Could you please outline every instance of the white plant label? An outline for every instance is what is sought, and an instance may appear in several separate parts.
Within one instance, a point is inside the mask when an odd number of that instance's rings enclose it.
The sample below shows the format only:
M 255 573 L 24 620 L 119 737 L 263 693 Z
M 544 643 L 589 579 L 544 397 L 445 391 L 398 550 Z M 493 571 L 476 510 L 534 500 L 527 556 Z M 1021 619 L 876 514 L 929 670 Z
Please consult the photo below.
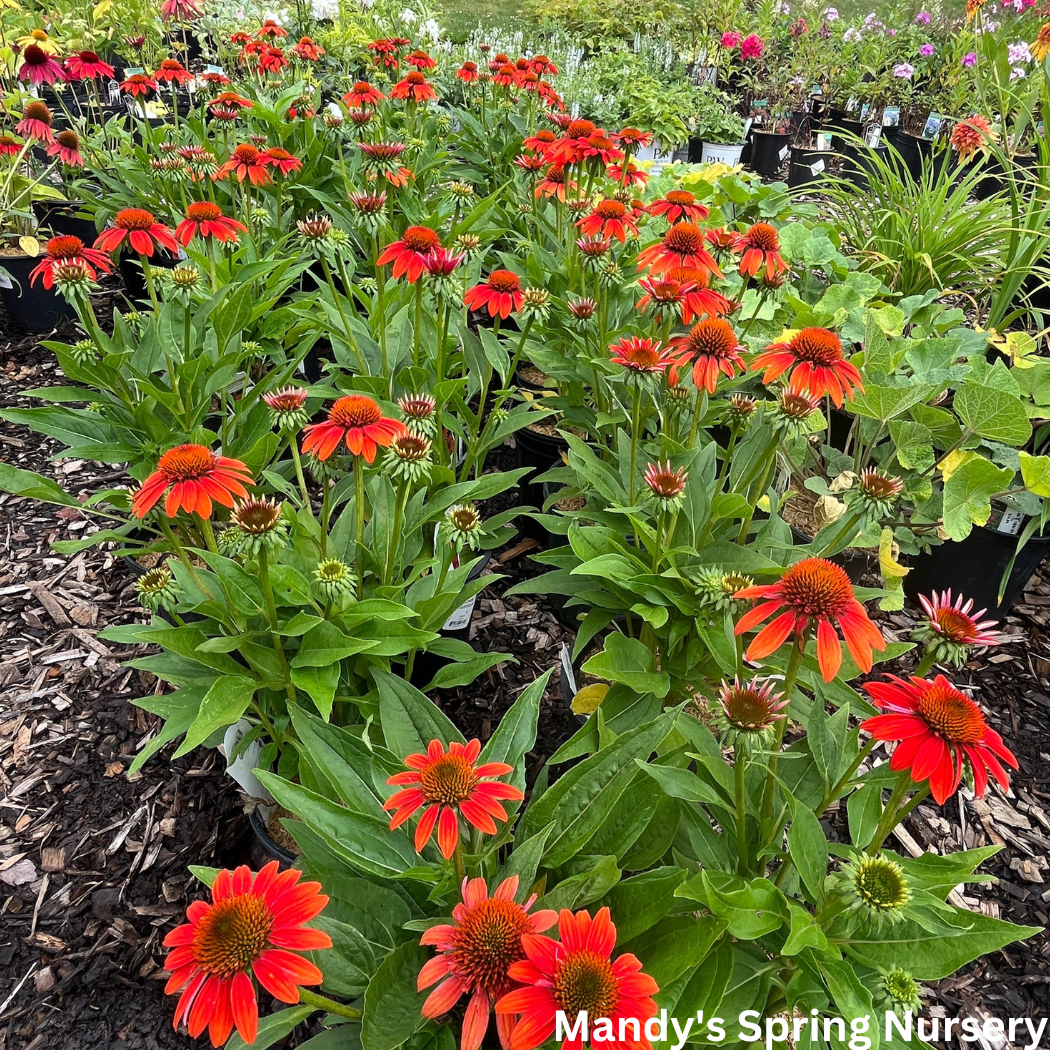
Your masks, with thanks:
M 998 532 L 1016 536 L 1020 531 L 1024 520 L 1024 515 L 1019 511 L 1015 509 L 1008 509 L 1004 513 L 997 527 Z
M 789 152 L 789 146 L 785 145 L 779 153 L 779 158 L 782 162 L 787 156 Z
M 257 738 L 239 752 L 235 759 L 230 763 L 229 757 L 236 749 L 241 740 L 252 728 L 247 720 L 241 719 L 227 729 L 223 741 L 223 749 L 227 758 L 227 772 L 248 795 L 255 798 L 273 801 L 272 796 L 255 775 L 255 770 L 262 748 L 262 741 Z
M 442 630 L 450 631 L 457 630 L 461 630 L 469 625 L 472 615 L 476 600 L 476 596 L 473 596 L 456 609 L 444 624 Z
M 817 175 L 825 170 L 826 165 L 824 160 L 819 160 L 810 166 L 811 174 Z

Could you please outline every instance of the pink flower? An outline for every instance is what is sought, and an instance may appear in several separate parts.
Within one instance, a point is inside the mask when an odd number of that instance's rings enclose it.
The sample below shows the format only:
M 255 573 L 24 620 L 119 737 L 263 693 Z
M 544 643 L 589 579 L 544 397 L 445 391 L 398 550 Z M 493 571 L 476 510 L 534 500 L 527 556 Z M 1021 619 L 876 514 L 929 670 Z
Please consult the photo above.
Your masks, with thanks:
M 966 68 L 971 68 L 976 64 L 977 56 L 975 52 L 969 52 L 962 57 L 961 64 Z
M 741 34 L 736 31 L 726 31 L 721 38 L 721 45 L 724 49 L 731 50 L 735 48 L 741 39 Z
M 760 58 L 764 52 L 765 44 L 762 38 L 756 34 L 752 34 L 741 41 L 741 57 L 746 60 L 755 59 Z

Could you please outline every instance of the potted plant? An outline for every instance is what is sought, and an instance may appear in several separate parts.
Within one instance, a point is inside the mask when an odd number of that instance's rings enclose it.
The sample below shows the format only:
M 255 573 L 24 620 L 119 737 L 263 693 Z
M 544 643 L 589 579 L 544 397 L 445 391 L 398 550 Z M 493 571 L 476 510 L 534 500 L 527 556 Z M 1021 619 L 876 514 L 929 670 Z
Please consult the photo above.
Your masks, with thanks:
M 744 144 L 745 123 L 734 110 L 732 100 L 726 93 L 711 85 L 706 85 L 696 93 L 696 108 L 691 121 L 693 133 L 690 139 L 690 160 L 706 163 L 723 163 L 731 167 L 738 165 Z

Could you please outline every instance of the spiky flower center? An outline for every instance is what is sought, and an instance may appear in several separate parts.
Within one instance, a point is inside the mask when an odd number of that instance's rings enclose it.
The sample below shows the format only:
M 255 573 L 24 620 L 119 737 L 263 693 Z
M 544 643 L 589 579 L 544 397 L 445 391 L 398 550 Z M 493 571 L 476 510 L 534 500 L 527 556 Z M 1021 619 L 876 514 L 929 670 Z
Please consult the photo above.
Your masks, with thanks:
M 301 236 L 308 240 L 324 240 L 332 233 L 333 227 L 332 221 L 326 216 L 315 216 L 297 222 L 297 227 Z
M 650 464 L 645 475 L 645 481 L 654 494 L 661 499 L 674 499 L 681 495 L 685 488 L 688 477 L 687 471 L 683 469 L 674 470 L 669 462 L 663 465 L 659 464 Z
M 589 1019 L 608 1017 L 613 1011 L 619 999 L 618 982 L 609 959 L 593 951 L 582 950 L 569 953 L 563 958 L 554 977 L 553 994 L 559 1008 L 563 1010 L 568 1018 L 575 1018 L 581 1011 L 587 1011 Z
M 69 129 L 57 132 L 56 140 L 62 148 L 73 150 L 78 150 L 80 142 L 79 137 L 75 131 Z
M 656 345 L 646 342 L 639 342 L 625 349 L 622 354 L 622 358 L 627 366 L 640 370 L 650 370 L 659 367 L 661 360 L 659 349 Z
M 399 399 L 398 406 L 405 416 L 413 419 L 424 420 L 430 417 L 436 408 L 436 400 L 428 394 L 417 394 Z
M 650 287 L 650 295 L 653 301 L 664 305 L 675 304 L 682 298 L 682 284 L 675 280 L 654 281 Z
M 32 101 L 27 103 L 23 110 L 23 119 L 38 121 L 50 127 L 52 123 L 53 119 L 51 112 L 47 106 L 42 102 L 38 101 Z
M 742 241 L 742 247 L 746 249 L 755 249 L 765 252 L 779 252 L 780 245 L 778 232 L 772 225 L 765 223 L 755 223 L 744 235 Z
M 587 138 L 596 131 L 595 124 L 587 120 L 580 119 L 571 121 L 567 128 L 567 135 L 571 138 Z
M 933 731 L 950 743 L 962 745 L 977 743 L 983 738 L 986 728 L 985 718 L 976 703 L 949 685 L 933 683 L 923 689 L 917 700 L 916 711 Z
M 873 910 L 885 911 L 896 910 L 904 907 L 910 898 L 910 892 L 908 883 L 899 864 L 882 857 L 874 857 L 864 856 L 857 865 L 854 874 L 854 888 L 859 898 Z
M 351 394 L 338 399 L 329 411 L 329 420 L 345 428 L 351 429 L 369 426 L 379 422 L 382 417 L 381 409 L 377 403 L 369 397 L 362 395 Z
M 66 235 L 61 235 L 50 239 L 46 246 L 47 255 L 53 260 L 67 260 L 80 257 L 83 250 L 83 243 L 78 237 Z
M 683 255 L 694 253 L 700 250 L 703 244 L 703 238 L 700 230 L 694 223 L 682 222 L 671 226 L 664 237 L 664 247 L 672 252 Z
M 207 201 L 191 202 L 186 209 L 186 217 L 195 222 L 213 221 L 219 219 L 222 215 L 222 210 L 217 204 Z
M 170 59 L 164 59 L 160 64 L 159 69 L 166 71 L 179 71 L 183 68 L 180 62 Z
M 197 927 L 192 948 L 195 964 L 207 974 L 230 978 L 237 973 L 247 972 L 267 946 L 268 938 L 274 924 L 274 916 L 263 898 L 252 894 L 244 894 L 228 898 L 210 908 L 201 919 Z
M 814 364 L 828 366 L 844 359 L 840 339 L 836 334 L 826 329 L 817 327 L 810 327 L 801 330 L 791 339 L 790 346 L 792 352 L 799 360 L 808 361 Z
M 491 289 L 501 293 L 514 293 L 520 291 L 520 281 L 517 275 L 512 272 L 507 270 L 499 269 L 491 272 L 488 279 L 488 284 Z
M 337 559 L 326 559 L 318 564 L 315 570 L 315 576 L 321 582 L 327 584 L 338 584 L 347 580 L 350 576 L 350 569 L 346 564 Z
M 451 935 L 455 972 L 469 989 L 481 989 L 493 998 L 508 988 L 507 970 L 512 963 L 526 958 L 520 942 L 522 935 L 530 931 L 530 923 L 523 907 L 513 901 L 490 898 L 479 903 L 467 913 Z
M 480 516 L 475 508 L 469 505 L 457 505 L 449 509 L 446 513 L 446 517 L 449 524 L 454 530 L 463 533 L 471 533 L 477 531 L 481 525 Z
M 46 65 L 50 60 L 48 54 L 38 45 L 34 43 L 26 46 L 23 53 L 23 58 L 26 64 L 32 66 L 39 66 Z
M 186 289 L 194 287 L 199 282 L 200 274 L 198 270 L 192 266 L 178 266 L 169 271 L 170 281 L 177 287 Z
M 900 494 L 903 488 L 903 482 L 898 478 L 869 467 L 860 473 L 860 485 L 865 494 L 871 498 L 880 501 L 890 500 Z
M 720 318 L 708 318 L 700 321 L 691 328 L 688 338 L 689 351 L 695 354 L 727 359 L 737 353 L 739 346 L 732 324 Z
M 592 317 L 597 307 L 596 302 L 590 298 L 583 298 L 568 303 L 567 307 L 570 313 L 578 320 L 587 320 Z
M 240 144 L 234 150 L 231 156 L 234 161 L 239 165 L 252 166 L 258 163 L 260 154 L 258 148 L 249 144 Z
M 720 582 L 720 587 L 727 596 L 735 596 L 737 592 L 753 585 L 753 578 L 742 574 L 729 572 L 722 575 Z
M 282 510 L 280 503 L 272 500 L 251 498 L 245 501 L 237 506 L 233 512 L 232 519 L 235 525 L 243 531 L 252 535 L 264 535 L 274 530 L 280 521 Z
M 919 1000 L 919 986 L 913 977 L 906 971 L 900 968 L 895 968 L 884 976 L 884 982 L 887 993 L 892 1000 L 904 1005 L 910 1005 Z
M 118 211 L 114 218 L 114 224 L 119 228 L 129 231 L 150 231 L 155 224 L 155 216 L 147 210 L 135 208 L 130 208 Z
M 392 160 L 398 158 L 404 151 L 406 147 L 403 143 L 360 143 L 359 146 L 365 154 L 375 160 Z
M 410 433 L 406 433 L 395 437 L 390 446 L 393 453 L 397 458 L 405 462 L 416 462 L 426 459 L 430 452 L 431 444 L 426 438 Z
M 140 594 L 148 595 L 161 593 L 171 585 L 173 578 L 169 569 L 163 566 L 150 569 L 137 580 L 137 588 Z
M 626 214 L 626 208 L 624 204 L 616 200 L 606 199 L 599 202 L 594 209 L 595 214 L 604 220 L 617 219 L 622 219 Z
M 158 469 L 170 483 L 187 480 L 195 480 L 209 475 L 217 467 L 217 456 L 205 447 L 194 444 L 184 444 L 173 448 L 165 452 L 158 461 Z
M 977 642 L 980 636 L 977 626 L 972 617 L 958 609 L 948 606 L 941 606 L 936 609 L 930 623 L 931 627 L 945 638 L 958 644 L 973 644 Z
M 454 805 L 470 797 L 478 782 L 473 764 L 462 755 L 449 753 L 437 759 L 421 771 L 419 786 L 427 802 L 433 804 Z
M 426 83 L 426 78 L 421 72 L 413 71 L 406 75 L 405 82 L 412 85 L 422 85 Z
M 757 403 L 755 399 L 747 395 L 739 394 L 734 394 L 730 399 L 730 411 L 736 416 L 743 418 L 749 416 L 754 412 Z
M 789 419 L 801 421 L 807 418 L 819 408 L 819 400 L 797 390 L 787 389 L 782 392 L 779 404 L 780 412 Z
M 409 226 L 402 237 L 402 244 L 406 250 L 424 254 L 440 247 L 440 238 L 434 230 L 423 226 Z
M 672 189 L 665 194 L 665 198 L 668 202 L 678 206 L 688 206 L 695 203 L 695 195 L 688 191 L 677 189 Z
M 725 688 L 721 701 L 728 722 L 736 729 L 747 732 L 757 732 L 768 728 L 777 717 L 778 711 L 776 700 L 769 686 L 760 687 L 753 683 L 749 685 L 737 684 Z
M 300 388 L 287 387 L 265 395 L 263 399 L 269 408 L 276 412 L 294 412 L 303 408 L 309 396 L 307 390 Z
M 786 603 L 802 613 L 816 617 L 834 617 L 845 611 L 854 599 L 852 586 L 846 573 L 842 568 L 825 559 L 817 558 L 807 558 L 788 568 L 781 579 L 780 590 Z

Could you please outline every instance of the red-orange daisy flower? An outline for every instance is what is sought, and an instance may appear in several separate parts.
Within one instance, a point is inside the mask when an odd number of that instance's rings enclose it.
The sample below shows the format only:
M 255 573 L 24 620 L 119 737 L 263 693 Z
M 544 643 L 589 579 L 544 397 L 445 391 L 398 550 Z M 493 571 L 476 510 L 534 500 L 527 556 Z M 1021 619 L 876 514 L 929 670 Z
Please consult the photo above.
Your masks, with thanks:
M 241 461 L 217 455 L 202 445 L 184 444 L 170 449 L 161 456 L 156 469 L 143 483 L 132 499 L 131 508 L 136 517 L 143 518 L 166 492 L 164 511 L 168 517 L 173 517 L 181 509 L 205 518 L 210 517 L 213 500 L 227 507 L 233 507 L 234 497 L 243 498 L 248 495 L 245 486 L 255 485 L 247 466 Z
M 74 260 L 82 261 L 86 265 L 91 280 L 97 280 L 96 268 L 106 273 L 112 272 L 112 263 L 105 253 L 92 248 L 85 247 L 79 238 L 69 235 L 61 235 L 49 239 L 45 247 L 45 258 L 29 273 L 30 285 L 34 284 L 38 276 L 42 278 L 44 289 L 53 288 L 56 267 Z
M 412 101 L 417 103 L 437 99 L 437 93 L 427 80 L 424 74 L 414 69 L 390 89 L 390 98 L 394 99 Z
M 119 86 L 121 90 L 134 97 L 145 96 L 151 92 L 156 91 L 157 87 L 155 80 L 147 75 L 142 73 L 130 74 Z
M 260 73 L 269 73 L 278 72 L 287 67 L 289 64 L 288 60 L 281 48 L 275 46 L 266 48 L 259 56 L 258 65 Z
M 46 152 L 48 156 L 58 156 L 61 162 L 71 167 L 82 167 L 84 162 L 79 150 L 80 141 L 77 132 L 71 129 L 65 129 L 55 134 L 55 141 L 48 146 Z
M 227 1041 L 235 1025 L 245 1043 L 255 1042 L 258 1029 L 258 1003 L 250 974 L 279 1001 L 292 1004 L 300 1002 L 299 986 L 322 983 L 323 973 L 312 963 L 294 952 L 328 949 L 333 943 L 326 933 L 303 926 L 321 913 L 330 898 L 320 893 L 319 882 L 298 883 L 302 873 L 294 868 L 281 872 L 277 861 L 272 861 L 254 875 L 246 866 L 219 872 L 212 887 L 212 902 L 194 901 L 186 911 L 189 922 L 169 932 L 162 943 L 171 950 L 164 965 L 171 974 L 164 992 L 181 994 L 175 1010 L 174 1027 L 185 1021 L 194 1039 L 208 1026 L 211 1044 L 216 1048 Z
M 648 267 L 654 276 L 658 276 L 675 267 L 699 270 L 721 278 L 723 275 L 717 263 L 704 246 L 705 239 L 699 228 L 691 222 L 680 222 L 671 226 L 660 241 L 643 250 L 638 256 L 637 265 L 639 270 Z
M 861 377 L 856 367 L 845 359 L 840 339 L 835 333 L 821 327 L 808 327 L 794 333 L 788 341 L 771 344 L 751 362 L 751 371 L 764 369 L 763 383 L 767 384 L 789 370 L 791 381 L 797 380 L 807 385 L 814 397 L 820 397 L 827 393 L 837 407 L 842 405 L 844 393 L 851 401 L 854 389 L 864 392 Z
M 836 629 L 841 632 L 855 663 L 864 672 L 870 671 L 873 662 L 872 649 L 885 650 L 886 644 L 878 628 L 868 617 L 866 610 L 856 599 L 848 576 L 842 568 L 822 558 L 806 558 L 789 567 L 776 584 L 752 586 L 737 592 L 736 599 L 761 599 L 761 603 L 745 614 L 736 625 L 735 634 L 743 634 L 783 609 L 752 641 L 745 656 L 749 661 L 761 660 L 777 650 L 793 633 L 801 643 L 811 625 L 816 624 L 817 658 L 824 681 L 831 682 L 841 666 L 841 649 Z
M 524 300 L 519 277 L 509 270 L 498 269 L 491 272 L 486 281 L 471 288 L 464 295 L 464 303 L 470 310 L 481 310 L 487 307 L 490 316 L 505 319 L 512 313 L 521 309 Z
M 321 460 L 327 460 L 344 440 L 348 450 L 355 456 L 362 456 L 370 464 L 374 462 L 377 446 L 387 447 L 394 438 L 405 432 L 405 424 L 383 415 L 381 408 L 372 398 L 358 394 L 351 394 L 340 398 L 329 409 L 327 421 L 304 427 L 303 454 L 313 453 Z
M 661 279 L 675 281 L 691 286 L 686 293 L 682 306 L 682 323 L 690 324 L 694 316 L 719 316 L 731 314 L 734 309 L 733 303 L 725 296 L 709 287 L 710 279 L 708 274 L 702 270 L 680 267 L 672 267 L 663 274 Z M 644 286 L 644 279 L 638 282 Z
M 182 65 L 179 61 L 172 59 L 164 59 L 154 74 L 155 80 L 165 83 L 185 84 L 194 78 Z
M 990 727 L 978 705 L 960 692 L 941 674 L 931 682 L 914 676 L 908 681 L 890 675 L 887 682 L 868 682 L 864 687 L 880 710 L 887 712 L 867 719 L 859 727 L 880 741 L 899 741 L 889 764 L 896 771 L 908 770 L 916 783 L 928 780 L 934 799 L 941 805 L 955 792 L 961 782 L 964 758 L 968 760 L 973 774 L 975 795 L 982 796 L 986 790 L 989 770 L 1005 792 L 1009 789 L 1008 777 L 999 760 L 1017 769 L 1017 760 L 996 732 Z
M 605 134 L 604 129 L 598 129 L 580 143 L 577 153 L 578 160 L 585 161 L 594 158 L 600 160 L 603 166 L 611 164 L 624 158 L 624 152 L 617 148 L 611 138 Z
M 533 893 L 522 906 L 514 901 L 520 879 L 514 874 L 502 882 L 490 898 L 484 878 L 463 879 L 462 892 L 463 902 L 456 905 L 452 913 L 453 922 L 432 927 L 423 934 L 420 944 L 435 946 L 439 953 L 423 966 L 417 978 L 417 989 L 421 991 L 443 978 L 442 983 L 429 995 L 422 1008 L 423 1017 L 434 1019 L 448 1013 L 465 993 L 471 993 L 463 1021 L 460 1050 L 478 1050 L 487 1031 L 491 1005 L 514 986 L 506 973 L 512 964 L 526 958 L 521 943 L 522 935 L 542 933 L 557 921 L 557 913 L 550 909 L 528 914 L 537 897 Z M 501 1043 L 506 1047 L 511 1031 L 510 1019 L 504 1015 L 496 1017 Z
M 377 265 L 383 266 L 393 262 L 392 275 L 396 279 L 406 275 L 409 283 L 416 283 L 425 269 L 426 255 L 440 247 L 440 238 L 432 228 L 417 225 L 408 227 L 399 240 L 393 242 L 384 249 L 377 260 Z
M 560 943 L 542 934 L 524 934 L 521 943 L 527 958 L 510 966 L 508 975 L 525 986 L 507 993 L 496 1003 L 496 1014 L 519 1016 L 510 1038 L 509 1050 L 532 1050 L 555 1034 L 557 1012 L 562 1012 L 571 1027 L 580 1013 L 586 1011 L 591 1029 L 599 1019 L 608 1018 L 615 1035 L 625 1034 L 626 1038 L 592 1042 L 593 1047 L 609 1050 L 651 1050 L 651 1044 L 644 1034 L 644 1022 L 658 1013 L 653 997 L 660 990 L 654 978 L 642 972 L 642 964 L 633 954 L 624 953 L 612 959 L 617 934 L 608 909 L 603 907 L 592 919 L 588 911 L 561 910 L 558 923 Z M 560 1050 L 582 1050 L 583 1040 L 565 1038 Z M 633 1038 L 632 1029 L 642 1030 L 641 1038 Z
M 365 81 L 357 81 L 349 91 L 342 96 L 342 100 L 349 109 L 364 109 L 376 105 L 387 97 L 374 86 Z
M 560 201 L 564 203 L 566 199 L 566 191 L 576 189 L 576 183 L 567 177 L 564 166 L 551 164 L 548 168 L 543 177 L 536 185 L 534 192 L 536 198 L 544 197 L 548 198 L 555 197 Z
M 523 149 L 537 154 L 544 155 L 548 152 L 551 146 L 556 140 L 554 133 L 546 129 L 541 129 L 523 140 L 522 145 Z
M 777 274 L 787 272 L 789 268 L 780 255 L 780 244 L 778 232 L 771 224 L 760 222 L 751 226 L 737 241 L 736 250 L 742 252 L 738 270 L 742 276 L 754 276 L 763 270 L 767 279 L 773 279 Z
M 72 54 L 64 61 L 71 79 L 76 80 L 95 79 L 103 77 L 113 78 L 114 74 L 113 66 L 102 60 L 96 52 L 87 50 Z
M 66 74 L 62 67 L 45 49 L 34 43 L 29 43 L 22 52 L 22 64 L 18 73 L 18 79 L 35 85 L 46 84 L 52 84 L 58 81 L 64 82 L 67 78 Z
M 275 168 L 283 175 L 302 169 L 302 160 L 280 147 L 272 147 L 267 150 L 265 155 L 270 165 Z
M 629 162 L 625 165 L 621 164 L 614 164 L 609 166 L 606 173 L 609 179 L 624 186 L 645 186 L 649 178 L 649 174 L 641 169 L 633 162 Z
M 22 116 L 15 130 L 20 134 L 49 144 L 54 141 L 54 135 L 52 131 L 53 116 L 46 104 L 38 100 L 32 100 L 27 102 L 22 112 Z
M 221 208 L 215 203 L 208 201 L 196 201 L 188 204 L 184 220 L 175 228 L 175 235 L 183 246 L 188 246 L 194 236 L 214 239 L 221 242 L 237 242 L 239 232 L 246 232 L 247 228 L 240 222 L 224 215 Z
M 525 795 L 516 786 L 491 779 L 513 772 L 513 767 L 503 762 L 493 762 L 476 765 L 481 749 L 480 741 L 473 739 L 465 745 L 454 741 L 449 744 L 447 753 L 441 741 L 431 740 L 426 753 L 410 754 L 405 760 L 408 770 L 388 778 L 387 784 L 403 788 L 386 800 L 382 808 L 395 811 L 390 824 L 391 831 L 398 828 L 419 811 L 423 813 L 415 832 L 414 843 L 417 852 L 422 852 L 437 826 L 437 839 L 440 850 L 446 859 L 451 857 L 459 841 L 458 814 L 474 827 L 487 834 L 497 834 L 494 818 L 505 821 L 509 818 L 499 800 L 520 801 Z
M 315 43 L 309 36 L 302 36 L 299 41 L 292 49 L 293 55 L 301 60 L 316 62 L 326 53 L 324 48 Z
M 738 252 L 742 235 L 724 227 L 718 227 L 705 230 L 705 238 L 715 249 L 724 252 Z
M 242 183 L 247 177 L 253 186 L 268 185 L 273 179 L 267 167 L 270 163 L 269 154 L 250 144 L 240 144 L 235 147 L 228 160 L 219 167 L 213 177 L 214 181 L 220 181 L 232 174 Z
M 114 225 L 103 231 L 97 238 L 94 244 L 95 248 L 111 253 L 121 248 L 126 239 L 134 252 L 148 257 L 152 256 L 156 247 L 162 247 L 174 254 L 178 253 L 179 247 L 172 230 L 157 221 L 151 212 L 137 208 L 128 208 L 117 212 L 113 220 Z
M 994 631 L 998 621 L 980 621 L 985 614 L 985 608 L 973 613 L 974 599 L 965 600 L 960 593 L 952 603 L 951 589 L 940 594 L 934 590 L 929 598 L 921 594 L 918 599 L 928 617 L 927 627 L 930 632 L 955 645 L 984 647 L 999 644 L 1002 639 Z
M 287 31 L 272 19 L 266 19 L 260 28 L 256 33 L 256 37 L 274 39 L 287 37 Z
M 625 204 L 615 199 L 603 199 L 597 203 L 589 214 L 575 224 L 585 236 L 601 236 L 618 239 L 621 243 L 625 243 L 628 233 L 636 237 L 639 229 Z
M 959 159 L 965 163 L 979 150 L 987 151 L 988 147 L 997 137 L 990 120 L 983 115 L 975 114 L 964 120 L 958 121 L 953 128 L 950 137 L 951 144 L 958 153 Z
M 478 80 L 480 76 L 476 63 L 469 61 L 465 61 L 455 75 L 457 79 L 466 84 L 471 84 Z
M 682 363 L 682 357 L 674 352 L 673 348 L 663 346 L 655 339 L 634 336 L 623 338 L 609 347 L 612 362 L 638 374 L 665 372 L 670 368 Z
M 693 361 L 692 378 L 697 389 L 703 389 L 714 395 L 720 372 L 732 379 L 738 369 L 741 373 L 746 369 L 741 355 L 744 350 L 731 324 L 723 318 L 713 317 L 698 321 L 686 335 L 676 337 L 671 340 L 671 345 Z
M 663 216 L 672 225 L 680 221 L 696 222 L 706 219 L 710 213 L 710 209 L 706 206 L 697 202 L 694 194 L 685 190 L 675 189 L 667 192 L 664 197 L 651 202 L 645 209 L 649 214 L 655 216 Z

